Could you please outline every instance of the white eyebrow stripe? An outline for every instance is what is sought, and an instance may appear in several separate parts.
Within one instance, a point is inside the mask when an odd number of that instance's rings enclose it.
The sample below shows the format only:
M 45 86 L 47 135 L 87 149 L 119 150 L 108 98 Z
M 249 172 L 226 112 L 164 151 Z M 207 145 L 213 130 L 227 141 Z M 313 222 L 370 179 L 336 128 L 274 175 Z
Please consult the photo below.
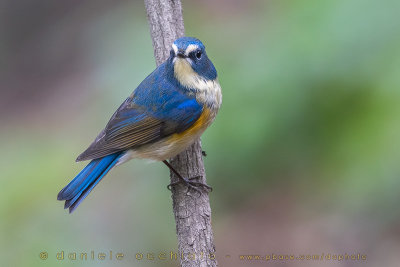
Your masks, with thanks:
M 174 44 L 172 44 L 172 47 L 175 53 L 176 56 L 178 52 L 178 49 L 176 45 Z
M 188 45 L 188 47 L 186 48 L 185 55 L 188 56 L 190 52 L 191 53 L 193 51 L 197 50 L 199 48 L 198 45 L 192 44 Z

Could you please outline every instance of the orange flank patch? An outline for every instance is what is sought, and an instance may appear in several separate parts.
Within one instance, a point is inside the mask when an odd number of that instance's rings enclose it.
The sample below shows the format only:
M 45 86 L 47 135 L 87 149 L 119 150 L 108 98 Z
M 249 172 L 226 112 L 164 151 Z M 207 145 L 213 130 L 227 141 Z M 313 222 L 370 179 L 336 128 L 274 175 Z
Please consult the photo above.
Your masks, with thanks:
M 187 138 L 191 138 L 197 135 L 206 129 L 209 125 L 211 118 L 211 113 L 209 109 L 205 107 L 204 107 L 202 113 L 195 123 L 186 130 L 180 133 L 173 134 L 169 140 L 169 141 L 173 142 L 182 140 Z

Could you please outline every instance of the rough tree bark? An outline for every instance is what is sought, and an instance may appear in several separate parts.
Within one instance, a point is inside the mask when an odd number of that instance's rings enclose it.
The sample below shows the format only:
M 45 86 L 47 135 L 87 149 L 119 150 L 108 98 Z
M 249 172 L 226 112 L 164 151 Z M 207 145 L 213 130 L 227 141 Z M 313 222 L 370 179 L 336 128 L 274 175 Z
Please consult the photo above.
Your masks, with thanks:
M 201 194 L 193 190 L 188 191 L 186 186 L 182 185 L 172 187 L 173 212 L 175 216 L 179 255 L 181 266 L 188 267 L 202 267 L 217 266 L 217 262 L 215 256 L 215 249 L 211 224 L 211 210 L 207 191 Z M 157 66 L 168 58 L 173 41 L 178 38 L 184 36 L 184 29 L 181 0 L 144 0 L 154 49 L 154 53 Z M 174 158 L 170 160 L 171 165 L 183 176 L 189 178 L 200 177 L 196 180 L 206 184 L 206 179 L 204 165 L 202 155 L 201 141 L 197 140 L 194 144 Z M 171 172 L 171 183 L 178 180 L 175 174 Z

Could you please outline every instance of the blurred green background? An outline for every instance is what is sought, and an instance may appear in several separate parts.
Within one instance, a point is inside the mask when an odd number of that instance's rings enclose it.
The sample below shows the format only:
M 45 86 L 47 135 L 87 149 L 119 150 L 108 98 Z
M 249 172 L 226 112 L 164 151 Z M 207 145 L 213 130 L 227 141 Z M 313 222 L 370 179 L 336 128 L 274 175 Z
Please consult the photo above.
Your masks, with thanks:
M 398 266 L 400 246 L 400 63 L 400 1 L 330 0 L 208 1 L 183 1 L 186 34 L 202 40 L 219 73 L 219 79 L 223 89 L 223 106 L 215 122 L 203 136 L 203 148 L 209 153 L 205 160 L 208 182 L 214 189 L 210 196 L 215 242 L 220 266 L 366 266 Z M 63 210 L 63 203 L 56 200 L 56 195 L 87 163 L 75 163 L 76 156 L 85 149 L 104 126 L 116 108 L 156 66 L 143 2 L 122 0 L 51 1 L 2 0 L 0 10 L 0 149 L 0 250 L 1 266 L 177 266 L 177 261 L 136 261 L 135 253 L 155 253 L 177 251 L 175 228 L 170 193 L 165 187 L 169 182 L 169 172 L 163 164 L 136 160 L 115 168 L 72 215 Z M 367 255 L 367 262 L 344 261 L 248 262 L 239 260 L 239 254 L 272 254 L 361 253 Z M 127 256 L 122 260 L 56 261 L 56 252 L 92 252 L 122 252 Z M 38 254 L 47 251 L 50 258 L 41 261 Z

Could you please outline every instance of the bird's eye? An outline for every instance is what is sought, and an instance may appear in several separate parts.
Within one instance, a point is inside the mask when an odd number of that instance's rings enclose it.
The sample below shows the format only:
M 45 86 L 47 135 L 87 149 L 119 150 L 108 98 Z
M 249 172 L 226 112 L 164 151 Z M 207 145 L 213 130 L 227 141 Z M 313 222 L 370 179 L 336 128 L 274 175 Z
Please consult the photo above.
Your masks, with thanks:
M 200 59 L 202 55 L 201 51 L 197 51 L 196 54 L 196 58 L 199 59 Z

